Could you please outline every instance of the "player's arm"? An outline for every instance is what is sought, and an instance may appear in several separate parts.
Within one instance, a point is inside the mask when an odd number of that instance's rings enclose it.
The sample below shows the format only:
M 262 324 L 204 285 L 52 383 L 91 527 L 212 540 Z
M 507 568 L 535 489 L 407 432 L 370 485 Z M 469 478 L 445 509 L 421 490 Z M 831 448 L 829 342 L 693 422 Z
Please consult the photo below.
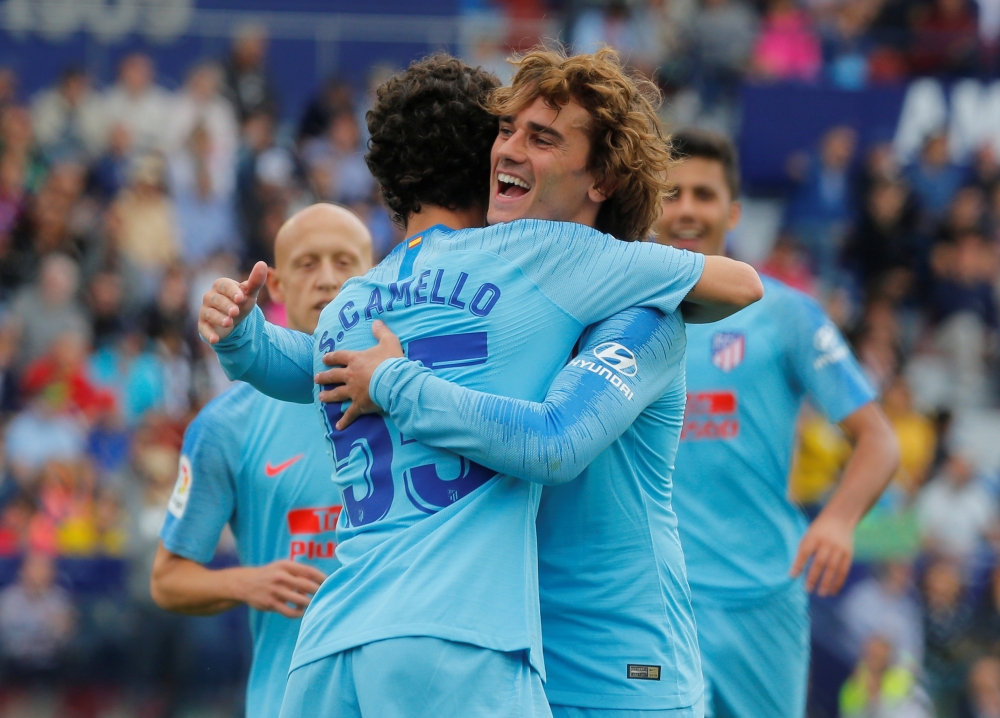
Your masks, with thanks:
M 154 601 L 163 609 L 189 615 L 213 615 L 244 604 L 261 611 L 273 611 L 289 618 L 300 618 L 311 595 L 315 594 L 325 577 L 321 571 L 309 565 L 283 560 L 257 567 L 237 567 L 222 569 L 211 569 L 199 563 L 168 551 L 161 542 L 155 556 L 151 580 L 151 591 Z
M 800 574 L 811 557 L 812 563 L 806 576 L 806 588 L 811 591 L 817 589 L 820 596 L 835 595 L 841 588 L 850 568 L 853 556 L 853 533 L 856 526 L 884 491 L 899 465 L 899 451 L 896 437 L 888 420 L 875 402 L 868 402 L 841 421 L 840 425 L 854 443 L 853 451 L 837 488 L 824 508 L 810 526 L 800 545 L 791 573 L 794 577 Z
M 199 315 L 198 329 L 203 339 L 212 345 L 228 378 L 247 382 L 264 394 L 283 401 L 307 404 L 312 402 L 312 361 L 313 339 L 310 335 L 276 326 L 266 321 L 257 304 L 257 296 L 266 279 L 267 265 L 258 261 L 245 283 L 225 278 L 218 279 L 204 296 Z
M 826 506 L 812 523 L 802 540 L 791 570 L 792 577 L 800 575 L 811 560 L 806 576 L 806 587 L 824 596 L 839 592 L 853 561 L 853 529 L 880 496 L 898 467 L 899 455 L 897 440 L 887 419 L 875 401 L 875 393 L 840 333 L 813 300 L 801 297 L 787 303 L 789 314 L 783 318 L 791 343 L 789 359 L 797 378 L 806 389 L 812 401 L 832 420 L 839 423 L 855 444 L 839 485 Z
M 206 406 L 190 425 L 185 433 L 176 486 L 170 498 L 150 581 L 151 594 L 155 602 L 164 609 L 195 615 L 207 615 L 227 610 L 240 603 L 246 603 L 259 610 L 273 610 L 289 617 L 298 617 L 323 579 L 322 573 L 312 567 L 281 560 L 264 566 L 212 570 L 206 567 L 213 557 L 221 532 L 236 512 L 236 482 L 241 463 L 242 438 L 240 429 L 246 424 L 235 421 L 229 414 L 238 413 L 242 405 L 238 397 L 228 394 Z
M 574 478 L 629 427 L 641 411 L 663 394 L 682 368 L 685 343 L 683 324 L 678 315 L 666 316 L 656 310 L 631 308 L 591 329 L 578 356 L 562 369 L 551 385 L 543 402 L 530 402 L 471 390 L 433 375 L 433 371 L 404 358 L 397 338 L 382 324 L 375 333 L 380 344 L 364 352 L 334 352 L 328 361 L 343 366 L 320 374 L 318 381 L 343 385 L 321 392 L 322 400 L 339 401 L 356 399 L 358 406 L 366 402 L 370 388 L 372 403 L 383 408 L 403 434 L 430 446 L 447 449 L 500 473 L 543 484 L 561 484 Z M 603 363 L 596 352 L 611 343 L 621 347 Z M 343 425 L 349 424 L 357 414 L 344 414 Z
M 532 236 L 531 251 L 522 249 L 516 241 L 499 249 L 503 257 L 508 254 L 545 293 L 585 326 L 590 326 L 631 306 L 655 308 L 666 314 L 676 311 L 682 301 L 688 301 L 694 318 L 721 318 L 738 311 L 763 297 L 763 287 L 755 270 L 747 264 L 724 257 L 709 257 L 650 242 L 624 242 L 583 226 L 530 221 L 526 224 L 510 223 L 508 231 L 512 237 L 529 236 L 525 228 L 535 228 L 536 235 L 543 230 L 561 233 L 543 251 L 537 248 L 538 236 Z M 513 256 L 516 252 L 524 252 L 524 257 Z
M 685 299 L 682 306 L 685 321 L 689 323 L 708 323 L 718 321 L 759 300 L 763 295 L 763 286 L 756 272 L 750 265 L 721 256 L 705 256 L 705 267 L 700 279 Z

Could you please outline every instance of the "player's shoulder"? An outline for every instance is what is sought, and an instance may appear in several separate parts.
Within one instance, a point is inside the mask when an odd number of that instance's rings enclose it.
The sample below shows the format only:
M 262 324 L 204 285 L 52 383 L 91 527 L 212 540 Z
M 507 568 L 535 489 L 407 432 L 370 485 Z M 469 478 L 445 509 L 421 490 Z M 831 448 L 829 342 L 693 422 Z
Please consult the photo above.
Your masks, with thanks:
M 501 251 L 528 248 L 536 252 L 549 247 L 558 248 L 562 242 L 595 241 L 610 241 L 614 238 L 593 228 L 577 223 L 535 219 L 520 219 L 485 227 L 460 230 L 451 235 L 451 239 L 462 243 L 470 248 L 480 247 Z M 542 244 L 539 240 L 546 240 Z
M 185 436 L 185 443 L 203 439 L 230 440 L 239 437 L 250 422 L 249 417 L 256 416 L 264 407 L 260 406 L 270 398 L 243 382 L 235 382 L 231 387 L 205 405 L 188 426 Z

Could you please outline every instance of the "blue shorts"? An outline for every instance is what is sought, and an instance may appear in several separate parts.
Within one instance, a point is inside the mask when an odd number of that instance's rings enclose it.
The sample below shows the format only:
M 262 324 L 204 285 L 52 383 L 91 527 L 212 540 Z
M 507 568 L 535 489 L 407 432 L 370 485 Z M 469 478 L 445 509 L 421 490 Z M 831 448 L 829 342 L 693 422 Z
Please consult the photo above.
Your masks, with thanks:
M 657 710 L 613 709 L 583 708 L 555 705 L 551 706 L 553 718 L 704 718 L 704 704 L 700 701 L 694 706 L 684 708 Z
M 705 713 L 716 718 L 800 718 L 805 714 L 810 642 L 808 599 L 800 581 L 790 587 L 751 605 L 738 606 L 700 601 L 698 593 L 693 591 L 694 606 L 706 688 Z
M 402 637 L 375 642 L 323 658 L 295 669 L 289 675 L 280 714 L 281 718 L 500 718 L 551 718 L 540 677 L 530 666 L 526 652 L 505 653 L 430 637 Z

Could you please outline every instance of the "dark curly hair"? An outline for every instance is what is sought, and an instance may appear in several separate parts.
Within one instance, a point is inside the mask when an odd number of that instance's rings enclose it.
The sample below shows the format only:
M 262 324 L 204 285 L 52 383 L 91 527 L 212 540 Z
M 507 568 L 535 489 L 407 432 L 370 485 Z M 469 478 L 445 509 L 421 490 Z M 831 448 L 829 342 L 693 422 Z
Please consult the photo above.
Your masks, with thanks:
M 438 54 L 411 64 L 406 71 L 393 76 L 378 88 L 376 104 L 365 116 L 371 137 L 365 161 L 381 188 L 383 198 L 396 223 L 405 227 L 409 215 L 420 210 L 424 203 L 455 210 L 487 205 L 490 176 L 490 151 L 497 134 L 497 121 L 487 108 L 488 97 L 500 83 L 495 76 L 481 68 L 473 68 L 447 54 Z

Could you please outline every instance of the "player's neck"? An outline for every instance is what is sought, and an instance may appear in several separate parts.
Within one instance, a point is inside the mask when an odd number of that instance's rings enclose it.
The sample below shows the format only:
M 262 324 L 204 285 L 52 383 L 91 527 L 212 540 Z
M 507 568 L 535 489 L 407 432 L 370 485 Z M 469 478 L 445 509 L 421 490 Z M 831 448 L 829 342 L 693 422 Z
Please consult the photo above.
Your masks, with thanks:
M 443 225 L 455 230 L 485 226 L 485 209 L 480 207 L 461 209 L 449 209 L 435 205 L 424 204 L 420 211 L 411 213 L 407 219 L 406 234 L 409 237 L 419 234 L 436 225 Z

